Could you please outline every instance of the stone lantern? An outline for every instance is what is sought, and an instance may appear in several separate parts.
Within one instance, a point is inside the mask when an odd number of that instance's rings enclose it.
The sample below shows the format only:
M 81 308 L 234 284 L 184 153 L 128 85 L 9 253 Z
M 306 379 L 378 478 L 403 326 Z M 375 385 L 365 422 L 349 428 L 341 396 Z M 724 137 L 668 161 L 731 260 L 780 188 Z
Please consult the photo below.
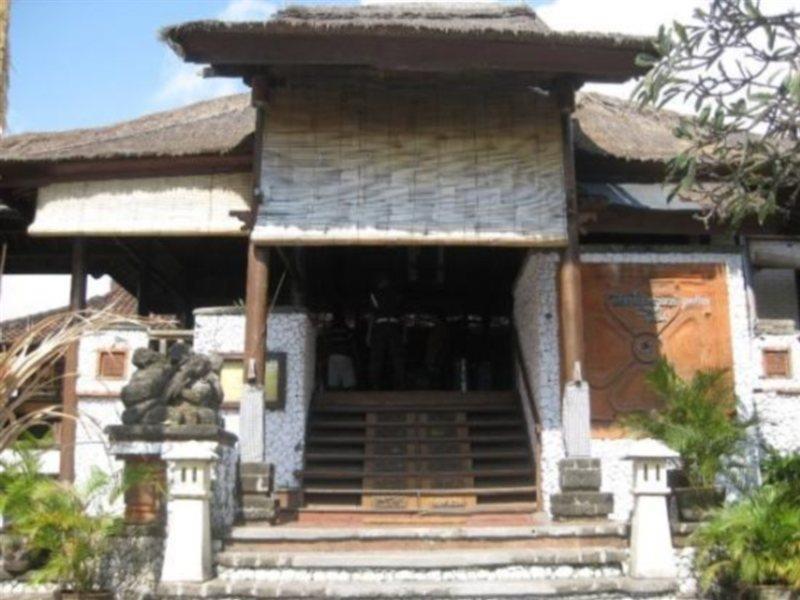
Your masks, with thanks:
M 644 440 L 636 444 L 634 451 L 624 458 L 631 460 L 633 464 L 633 485 L 634 505 L 631 528 L 630 555 L 630 576 L 636 578 L 674 578 L 677 574 L 672 543 L 670 525 L 667 508 L 667 498 L 670 492 L 667 482 L 667 468 L 669 463 L 679 458 L 678 454 L 663 444 L 654 440 Z
M 162 582 L 201 582 L 210 578 L 212 573 L 210 514 L 211 480 L 212 467 L 218 459 L 215 443 L 188 441 L 175 443 L 162 455 L 167 464 L 168 491 L 167 530 Z

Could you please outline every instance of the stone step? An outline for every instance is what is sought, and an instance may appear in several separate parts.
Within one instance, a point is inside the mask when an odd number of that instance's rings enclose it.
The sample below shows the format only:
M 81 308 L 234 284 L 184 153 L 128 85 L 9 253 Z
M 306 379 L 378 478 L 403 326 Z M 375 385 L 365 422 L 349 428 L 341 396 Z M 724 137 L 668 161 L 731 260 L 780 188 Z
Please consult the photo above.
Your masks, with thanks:
M 359 528 L 337 527 L 270 527 L 246 526 L 234 527 L 227 542 L 321 542 L 344 541 L 417 541 L 433 542 L 450 541 L 498 541 L 521 540 L 579 540 L 589 538 L 627 539 L 628 525 L 624 523 L 602 521 L 594 523 L 550 523 L 528 527 L 365 527 Z
M 478 579 L 502 579 L 519 578 L 528 579 L 585 576 L 589 577 L 622 575 L 622 563 L 627 561 L 628 552 L 626 548 L 599 547 L 597 548 L 482 549 L 470 550 L 417 550 L 370 552 L 356 551 L 329 552 L 267 551 L 226 550 L 216 555 L 219 578 L 232 580 L 255 578 L 263 580 L 305 579 L 320 581 L 364 580 L 371 581 L 459 580 L 473 576 Z
M 378 582 L 254 581 L 229 581 L 218 579 L 200 584 L 160 584 L 159 597 L 164 599 L 175 598 L 224 598 L 230 600 L 257 598 L 456 598 L 570 598 L 579 599 L 672 598 L 676 587 L 675 580 L 647 579 L 633 579 L 625 577 L 597 577 L 593 578 L 521 580 L 496 581 L 476 580 L 441 582 L 436 581 L 387 583 Z

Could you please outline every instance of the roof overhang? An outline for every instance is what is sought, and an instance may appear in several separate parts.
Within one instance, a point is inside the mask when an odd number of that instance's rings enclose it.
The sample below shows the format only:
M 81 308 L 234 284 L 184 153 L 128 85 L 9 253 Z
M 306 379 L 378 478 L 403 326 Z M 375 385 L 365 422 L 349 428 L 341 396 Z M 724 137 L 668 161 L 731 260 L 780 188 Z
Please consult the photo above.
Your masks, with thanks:
M 644 73 L 646 69 L 636 64 L 637 55 L 652 49 L 652 38 L 576 33 L 546 32 L 437 32 L 388 26 L 379 27 L 357 26 L 326 28 L 270 21 L 237 23 L 217 21 L 197 21 L 166 28 L 161 34 L 174 50 L 188 62 L 210 65 L 215 74 L 246 75 L 256 69 L 310 67 L 368 67 L 379 71 L 433 73 L 509 73 L 528 74 L 546 78 L 570 77 L 578 81 L 621 82 Z

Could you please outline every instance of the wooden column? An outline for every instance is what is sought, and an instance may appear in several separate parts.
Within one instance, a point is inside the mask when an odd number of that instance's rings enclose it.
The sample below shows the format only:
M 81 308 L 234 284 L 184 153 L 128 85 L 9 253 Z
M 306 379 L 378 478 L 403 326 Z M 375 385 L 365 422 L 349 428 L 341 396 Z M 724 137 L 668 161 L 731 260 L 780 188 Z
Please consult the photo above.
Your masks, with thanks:
M 245 309 L 244 379 L 245 383 L 256 385 L 263 385 L 265 372 L 268 304 L 268 271 L 269 252 L 267 248 L 260 247 L 250 241 L 248 245 Z
M 566 380 L 580 380 L 584 361 L 584 330 L 582 304 L 579 240 L 578 206 L 574 156 L 572 113 L 574 109 L 574 91 L 571 85 L 561 85 L 558 90 L 561 118 L 564 176 L 567 218 L 567 246 L 564 250 L 559 277 L 560 299 L 560 313 L 563 373 Z
M 64 359 L 64 376 L 62 380 L 62 409 L 63 415 L 60 432 L 60 477 L 63 481 L 72 482 L 75 478 L 75 452 L 78 409 L 78 402 L 76 386 L 77 379 L 79 342 L 75 342 L 67 349 Z M 82 238 L 78 238 L 73 241 L 71 268 L 71 281 L 69 305 L 70 311 L 80 311 L 85 309 L 86 303 L 87 270 L 86 261 L 86 241 Z
M 267 248 L 259 247 L 251 239 L 248 243 L 245 308 L 244 377 L 244 382 L 252 385 L 263 386 L 265 374 L 268 304 L 268 278 L 269 252 Z M 261 187 L 262 169 L 263 134 L 266 121 L 265 112 L 269 101 L 270 81 L 262 75 L 256 75 L 251 78 L 251 103 L 255 109 L 255 135 L 253 155 L 253 195 L 249 223 L 250 232 L 255 226 L 263 196 Z

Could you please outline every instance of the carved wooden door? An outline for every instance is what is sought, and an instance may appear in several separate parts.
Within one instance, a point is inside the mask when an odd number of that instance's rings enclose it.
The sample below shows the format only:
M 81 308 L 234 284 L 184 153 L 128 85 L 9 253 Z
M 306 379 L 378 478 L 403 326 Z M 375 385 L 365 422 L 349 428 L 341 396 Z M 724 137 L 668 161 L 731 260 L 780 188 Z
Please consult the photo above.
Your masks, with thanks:
M 636 264 L 583 264 L 582 276 L 586 355 L 585 376 L 590 385 L 593 428 L 595 436 L 614 435 L 620 431 L 613 425 L 618 415 L 632 411 L 649 409 L 658 406 L 658 399 L 648 386 L 645 377 L 659 357 L 666 357 L 684 378 L 700 369 L 731 368 L 732 362 L 725 265 L 712 264 L 684 264 L 662 265 Z

